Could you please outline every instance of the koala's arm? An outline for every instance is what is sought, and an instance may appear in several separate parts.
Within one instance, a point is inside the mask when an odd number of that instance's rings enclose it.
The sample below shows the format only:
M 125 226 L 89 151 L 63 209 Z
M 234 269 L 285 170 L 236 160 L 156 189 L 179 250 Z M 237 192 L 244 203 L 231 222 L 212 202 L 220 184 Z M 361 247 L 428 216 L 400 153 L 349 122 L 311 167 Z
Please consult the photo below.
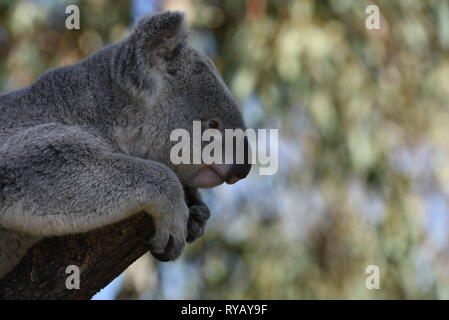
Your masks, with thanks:
M 135 213 L 145 211 L 151 215 L 155 224 L 156 233 L 149 243 L 151 252 L 161 260 L 173 260 L 182 252 L 187 236 L 187 225 L 189 210 L 185 201 L 183 187 L 174 173 L 165 165 L 151 161 L 132 157 L 120 152 L 98 137 L 77 127 L 49 124 L 31 128 L 9 138 L 1 147 L 0 169 L 2 173 L 0 196 L 3 200 L 0 209 L 0 225 L 6 229 L 42 237 L 89 231 L 122 220 Z

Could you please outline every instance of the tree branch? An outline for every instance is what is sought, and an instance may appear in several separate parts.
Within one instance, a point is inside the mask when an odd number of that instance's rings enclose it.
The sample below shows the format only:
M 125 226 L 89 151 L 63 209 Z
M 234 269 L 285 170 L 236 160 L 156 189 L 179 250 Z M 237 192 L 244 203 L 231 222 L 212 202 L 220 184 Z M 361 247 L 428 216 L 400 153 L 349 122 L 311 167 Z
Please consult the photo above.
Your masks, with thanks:
M 150 239 L 154 233 L 154 226 L 148 214 L 140 213 L 134 217 L 106 227 L 86 233 L 45 239 L 33 246 L 18 266 L 4 278 L 0 280 L 0 299 L 89 299 L 96 293 L 103 288 L 119 275 L 131 264 L 149 250 L 143 239 Z M 77 265 L 80 269 L 80 289 L 74 289 L 70 290 L 66 288 L 66 279 L 71 274 L 65 274 L 67 265 Z

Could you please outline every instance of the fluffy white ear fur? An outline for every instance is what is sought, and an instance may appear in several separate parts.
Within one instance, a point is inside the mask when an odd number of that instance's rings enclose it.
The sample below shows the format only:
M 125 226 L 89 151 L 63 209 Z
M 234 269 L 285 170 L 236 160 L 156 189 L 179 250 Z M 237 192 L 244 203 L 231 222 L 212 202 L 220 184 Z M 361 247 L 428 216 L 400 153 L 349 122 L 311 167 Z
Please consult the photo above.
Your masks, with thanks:
M 176 51 L 182 45 L 186 44 L 188 36 L 188 28 L 185 19 L 184 13 L 177 11 L 169 11 L 161 14 L 157 14 L 149 16 L 141 20 L 134 31 L 133 37 L 137 38 L 138 55 L 143 55 L 151 59 L 151 56 L 155 55 L 168 60 Z

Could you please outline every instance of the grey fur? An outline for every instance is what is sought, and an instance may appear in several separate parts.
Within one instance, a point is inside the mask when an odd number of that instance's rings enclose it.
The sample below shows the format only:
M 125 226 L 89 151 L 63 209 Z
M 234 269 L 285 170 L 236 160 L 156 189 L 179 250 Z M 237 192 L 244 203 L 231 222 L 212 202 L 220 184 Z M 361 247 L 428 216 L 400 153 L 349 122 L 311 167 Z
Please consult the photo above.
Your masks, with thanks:
M 76 64 L 49 70 L 30 86 L 20 90 L 0 95 L 0 278 L 12 269 L 32 244 L 44 237 L 89 231 L 123 219 L 141 210 L 148 212 L 156 222 L 156 235 L 150 241 L 150 251 L 161 260 L 172 260 L 179 256 L 187 239 L 192 240 L 202 234 L 209 214 L 192 182 L 200 173 L 204 165 L 173 165 L 169 160 L 170 148 L 175 142 L 169 142 L 170 131 L 179 127 L 191 131 L 193 120 L 220 119 L 224 128 L 245 128 L 237 106 L 210 60 L 186 44 L 188 33 L 183 14 L 177 11 L 144 17 L 129 37 L 90 56 Z M 195 199 L 190 212 L 184 195 L 185 191 Z

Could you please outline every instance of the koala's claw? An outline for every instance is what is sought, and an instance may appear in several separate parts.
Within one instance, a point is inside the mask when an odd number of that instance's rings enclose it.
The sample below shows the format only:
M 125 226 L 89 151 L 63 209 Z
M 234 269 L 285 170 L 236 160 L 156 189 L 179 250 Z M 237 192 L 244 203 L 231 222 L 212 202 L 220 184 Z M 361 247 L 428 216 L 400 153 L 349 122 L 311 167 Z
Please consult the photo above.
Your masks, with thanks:
M 189 208 L 190 213 L 189 216 L 187 228 L 187 242 L 191 242 L 200 237 L 204 234 L 205 230 L 206 223 L 210 216 L 210 212 L 207 206 L 203 204 L 194 205 Z
M 168 241 L 165 242 L 165 247 L 161 247 L 159 240 L 153 239 L 150 242 L 150 251 L 154 257 L 160 261 L 165 262 L 174 260 L 179 257 L 182 251 L 185 246 L 185 240 L 181 241 L 178 238 L 177 240 L 172 236 L 170 234 Z
M 174 260 L 179 256 L 182 251 L 183 245 L 181 246 L 177 245 L 175 242 L 174 238 L 170 235 L 167 245 L 162 253 L 158 253 L 156 252 L 152 253 L 155 258 L 160 261 L 165 262 L 169 261 Z
M 155 224 L 155 233 L 148 243 L 150 251 L 155 258 L 164 262 L 174 260 L 179 257 L 186 244 L 187 230 L 187 208 L 185 205 L 185 214 L 176 216 L 166 215 L 167 218 Z

